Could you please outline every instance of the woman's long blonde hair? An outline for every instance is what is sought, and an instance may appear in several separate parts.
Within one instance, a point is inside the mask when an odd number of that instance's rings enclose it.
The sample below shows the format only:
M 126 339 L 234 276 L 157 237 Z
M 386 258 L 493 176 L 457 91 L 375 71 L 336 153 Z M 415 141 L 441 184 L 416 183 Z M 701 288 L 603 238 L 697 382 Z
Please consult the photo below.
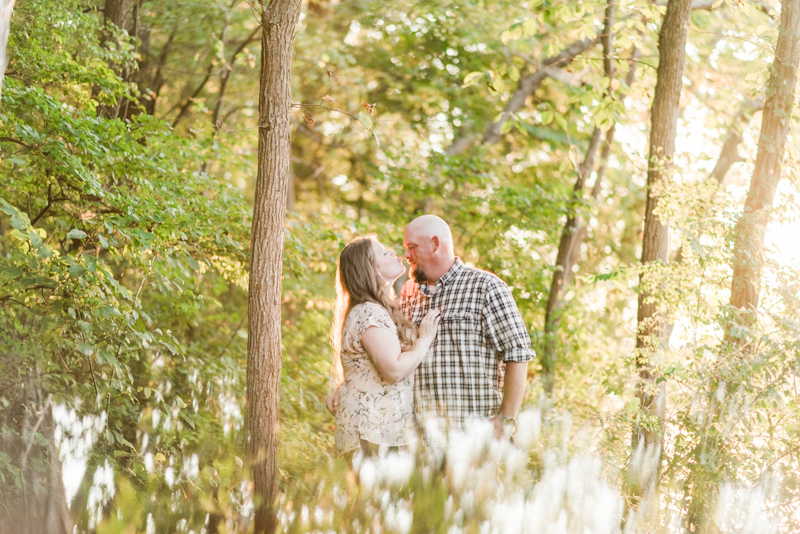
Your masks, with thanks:
M 417 327 L 403 315 L 396 302 L 394 291 L 391 285 L 385 285 L 379 278 L 375 268 L 375 258 L 372 244 L 377 240 L 371 235 L 356 238 L 343 249 L 337 261 L 336 280 L 336 298 L 333 324 L 331 330 L 331 344 L 333 349 L 332 378 L 336 388 L 344 381 L 341 357 L 343 330 L 346 319 L 351 309 L 357 305 L 367 302 L 373 302 L 382 306 L 386 309 L 397 327 L 400 344 L 403 350 L 411 349 L 418 336 Z

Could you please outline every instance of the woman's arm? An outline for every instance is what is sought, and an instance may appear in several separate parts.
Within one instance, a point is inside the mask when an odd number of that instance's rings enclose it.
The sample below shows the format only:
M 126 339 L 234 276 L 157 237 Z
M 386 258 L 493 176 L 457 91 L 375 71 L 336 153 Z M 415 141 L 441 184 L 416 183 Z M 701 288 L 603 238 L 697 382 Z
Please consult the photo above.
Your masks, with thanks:
M 415 370 L 428 350 L 435 336 L 440 317 L 438 310 L 431 310 L 425 317 L 420 325 L 420 334 L 413 348 L 407 351 L 402 351 L 396 334 L 386 329 L 372 327 L 367 329 L 362 336 L 361 343 L 383 377 L 390 383 L 397 383 Z

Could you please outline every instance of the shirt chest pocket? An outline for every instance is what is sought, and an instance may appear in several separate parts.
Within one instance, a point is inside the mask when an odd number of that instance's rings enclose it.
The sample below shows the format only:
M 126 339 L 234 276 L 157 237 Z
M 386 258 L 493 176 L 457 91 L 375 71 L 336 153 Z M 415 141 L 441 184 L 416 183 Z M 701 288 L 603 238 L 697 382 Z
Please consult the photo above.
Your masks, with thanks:
M 457 347 L 462 351 L 473 351 L 478 350 L 482 340 L 482 328 L 479 314 L 467 311 L 449 311 L 442 314 L 442 318 L 437 333 L 437 339 L 439 343 Z

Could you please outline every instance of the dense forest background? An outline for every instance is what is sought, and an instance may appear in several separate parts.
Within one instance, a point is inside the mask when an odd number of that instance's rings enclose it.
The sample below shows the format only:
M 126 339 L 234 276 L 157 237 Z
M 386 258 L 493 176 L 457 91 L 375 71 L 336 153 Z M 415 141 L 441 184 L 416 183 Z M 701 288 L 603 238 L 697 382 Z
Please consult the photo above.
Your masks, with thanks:
M 277 520 L 284 531 L 557 532 L 786 532 L 800 530 L 800 408 L 796 386 L 800 368 L 800 224 L 796 83 L 800 1 L 631 1 L 309 0 L 302 3 L 291 62 L 291 139 L 282 279 Z M 212 0 L 20 0 L 11 16 L 0 116 L 0 532 L 240 532 L 250 529 L 253 504 L 245 435 L 250 239 L 257 177 L 262 3 Z M 511 287 L 536 349 L 515 451 L 498 444 L 456 450 L 441 478 L 397 460 L 354 485 L 344 461 L 333 457 L 333 419 L 323 405 L 331 387 L 329 342 L 336 256 L 351 237 L 372 232 L 401 255 L 403 226 L 425 212 L 447 219 L 464 262 L 497 274 Z M 651 126 L 669 51 L 680 51 L 674 131 L 658 146 Z M 685 47 L 663 37 L 668 9 L 685 14 Z M 661 229 L 659 257 L 648 255 L 647 225 Z M 772 192 L 758 220 L 748 198 Z M 739 287 L 755 288 L 755 302 L 735 300 Z M 756 181 L 772 154 L 771 182 Z M 780 134 L 762 135 L 769 116 Z M 780 75 L 779 57 L 795 76 Z

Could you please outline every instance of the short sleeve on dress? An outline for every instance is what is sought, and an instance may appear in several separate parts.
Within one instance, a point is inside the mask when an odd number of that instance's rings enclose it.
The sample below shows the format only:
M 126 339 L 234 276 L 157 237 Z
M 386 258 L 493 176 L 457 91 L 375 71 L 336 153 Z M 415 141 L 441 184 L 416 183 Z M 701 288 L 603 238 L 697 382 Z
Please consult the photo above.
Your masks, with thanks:
M 376 303 L 367 302 L 356 306 L 350 311 L 346 322 L 343 343 L 343 348 L 353 353 L 362 353 L 364 350 L 361 344 L 361 339 L 365 331 L 371 327 L 376 327 L 386 329 L 396 333 L 396 327 L 387 310 L 382 306 Z

